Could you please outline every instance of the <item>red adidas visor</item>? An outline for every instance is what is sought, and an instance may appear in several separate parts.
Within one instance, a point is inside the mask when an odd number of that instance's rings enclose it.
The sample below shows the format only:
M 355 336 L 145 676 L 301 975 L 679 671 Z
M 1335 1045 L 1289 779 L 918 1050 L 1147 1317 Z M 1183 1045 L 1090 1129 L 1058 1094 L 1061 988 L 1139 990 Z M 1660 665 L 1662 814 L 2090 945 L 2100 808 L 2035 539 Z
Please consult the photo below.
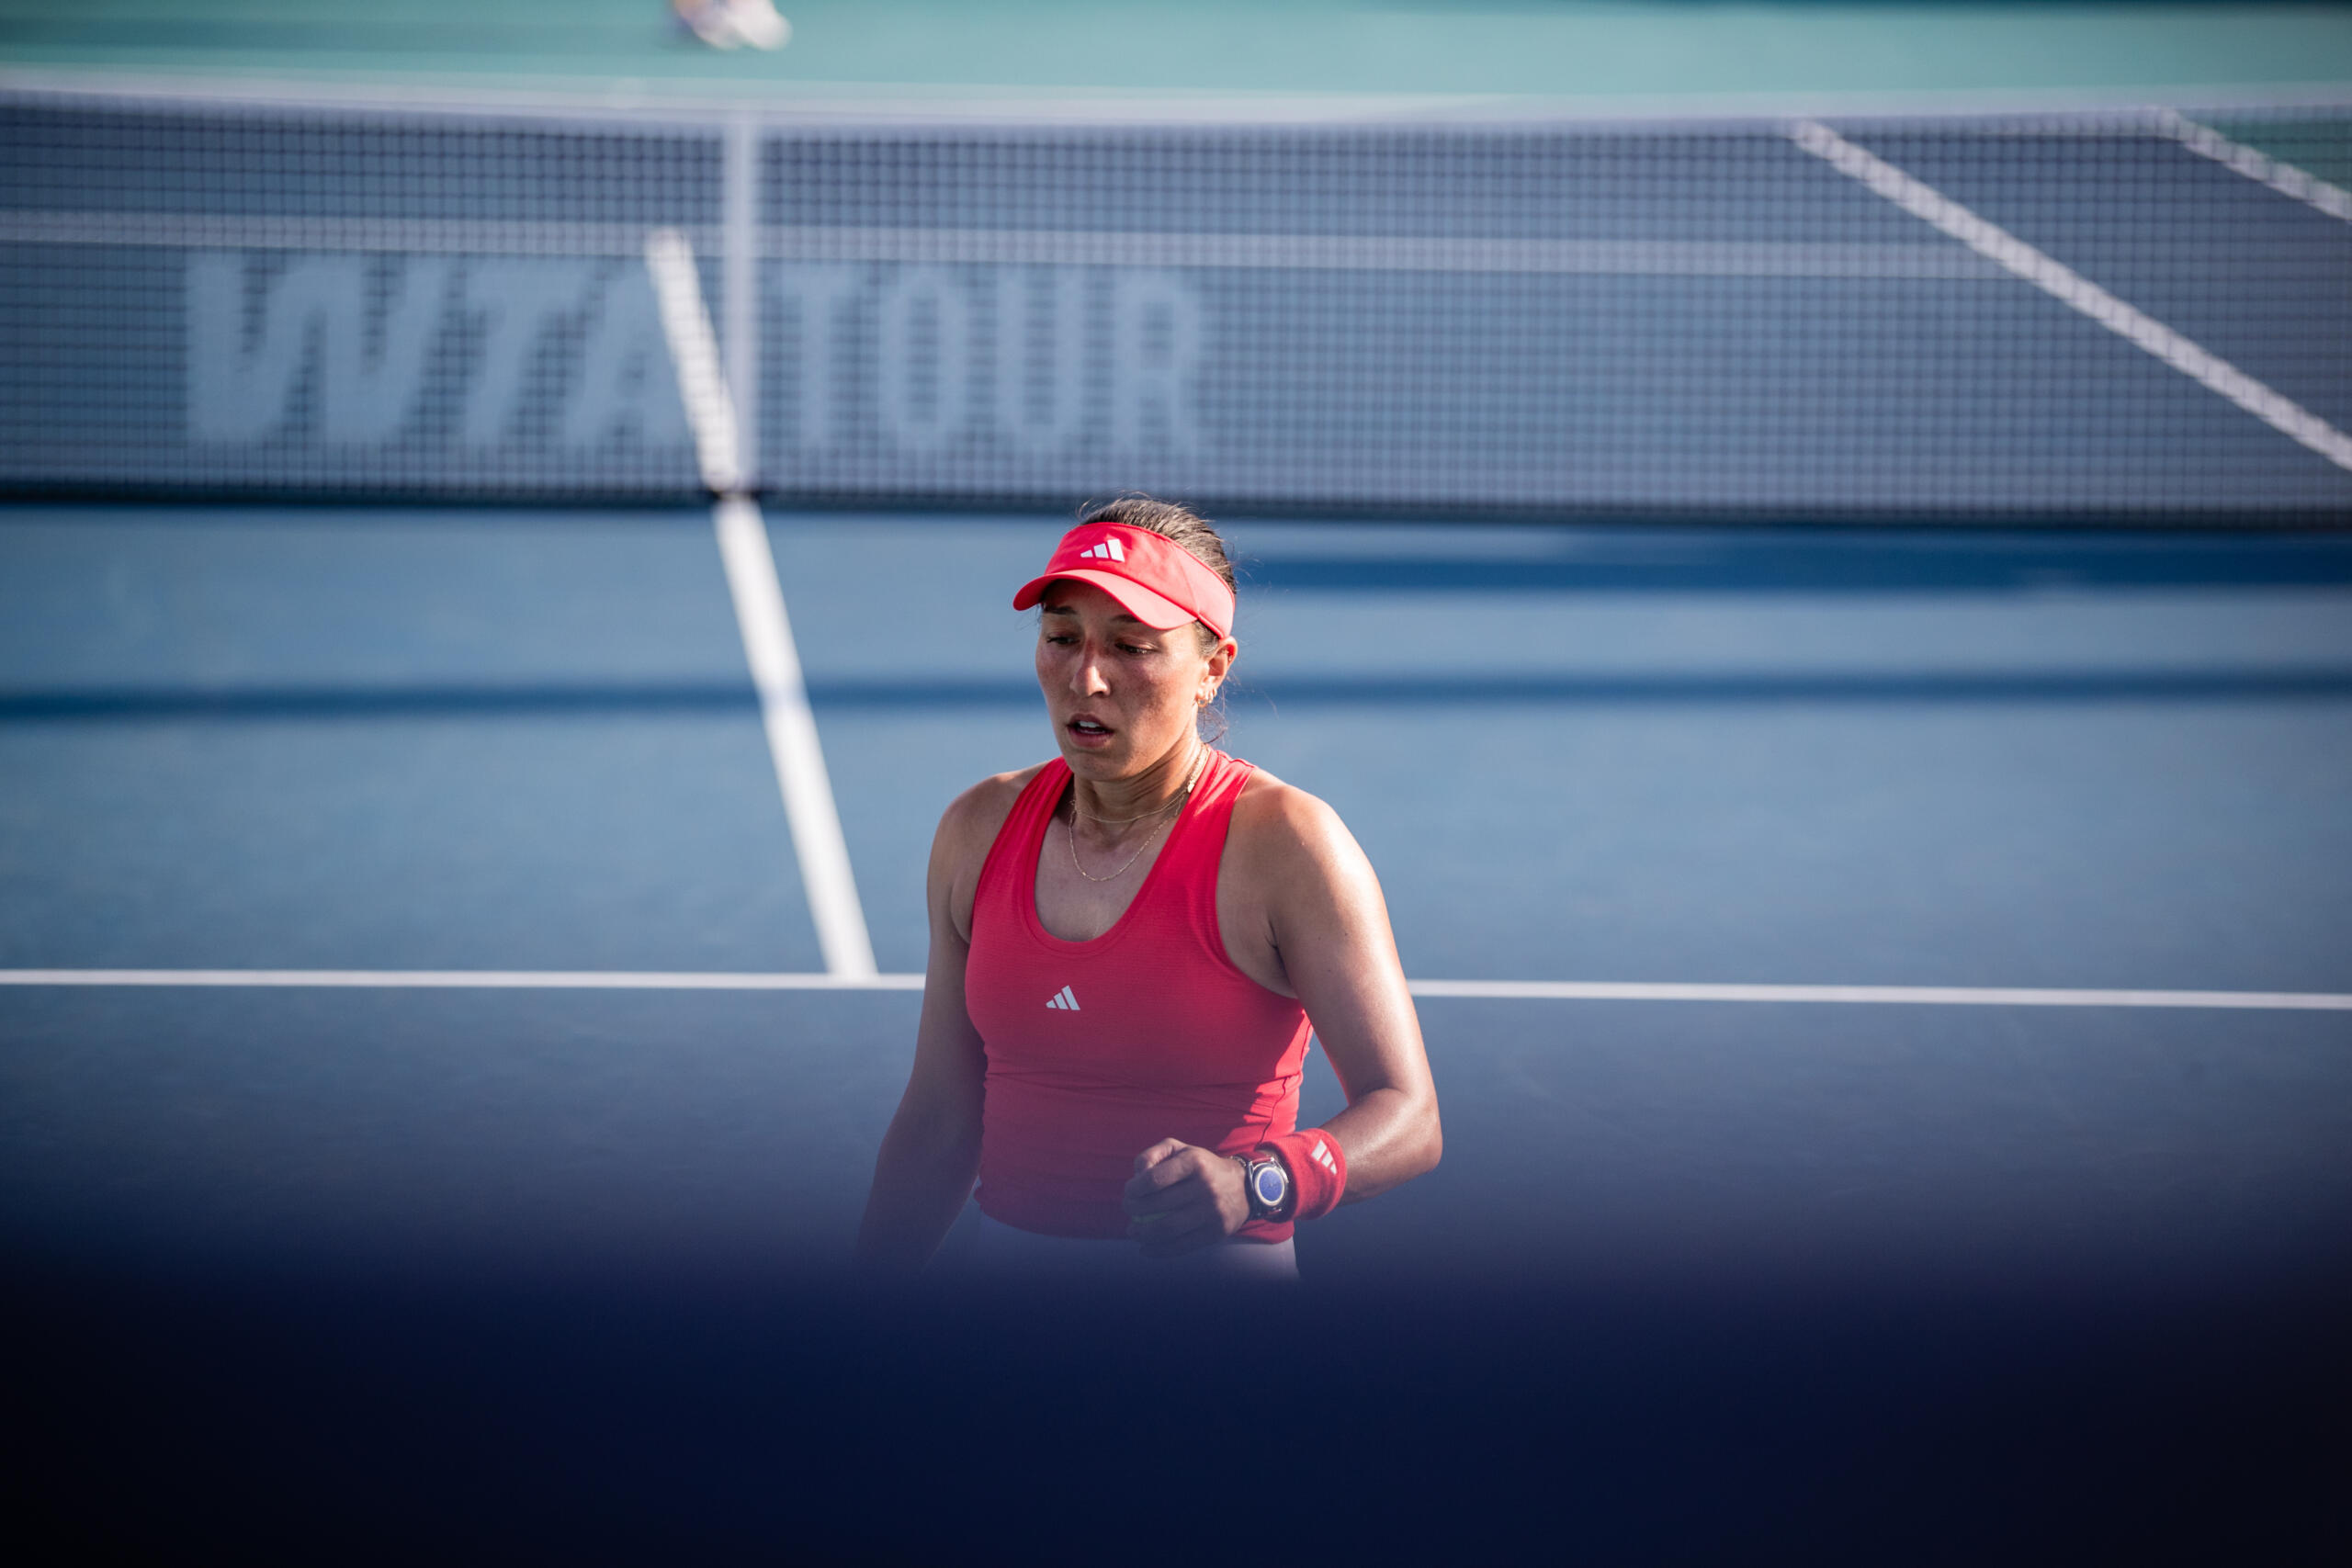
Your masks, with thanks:
M 1163 631 L 1197 619 L 1220 638 L 1230 634 L 1235 604 L 1234 594 L 1212 570 L 1179 545 L 1155 533 L 1117 524 L 1095 523 L 1078 525 L 1064 536 L 1043 574 L 1021 587 L 1012 605 L 1021 611 L 1038 604 L 1047 585 L 1064 578 L 1088 582 L 1103 590 L 1143 625 Z

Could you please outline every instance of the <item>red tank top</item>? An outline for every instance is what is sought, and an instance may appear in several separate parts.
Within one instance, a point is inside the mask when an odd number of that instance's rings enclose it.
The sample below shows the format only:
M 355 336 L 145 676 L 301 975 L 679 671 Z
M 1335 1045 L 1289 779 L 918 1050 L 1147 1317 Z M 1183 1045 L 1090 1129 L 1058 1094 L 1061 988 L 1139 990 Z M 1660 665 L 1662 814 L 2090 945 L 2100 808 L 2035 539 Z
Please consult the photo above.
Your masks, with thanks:
M 1035 892 L 1040 850 L 1071 773 L 1056 758 L 1025 787 L 989 850 L 976 889 L 965 990 L 967 1013 L 986 1045 L 986 1070 L 978 1205 L 989 1217 L 1024 1230 L 1065 1236 L 1114 1238 L 1128 1234 L 1121 1193 L 1139 1152 L 1166 1137 L 1233 1155 L 1295 1130 L 1309 1025 L 1301 1004 L 1261 987 L 1230 963 L 1217 927 L 1217 874 L 1234 806 L 1254 768 L 1215 750 L 1132 903 L 1106 933 L 1090 942 L 1065 941 L 1046 931 L 1037 915 Z M 1240 1235 L 1278 1243 L 1293 1226 L 1251 1222 Z

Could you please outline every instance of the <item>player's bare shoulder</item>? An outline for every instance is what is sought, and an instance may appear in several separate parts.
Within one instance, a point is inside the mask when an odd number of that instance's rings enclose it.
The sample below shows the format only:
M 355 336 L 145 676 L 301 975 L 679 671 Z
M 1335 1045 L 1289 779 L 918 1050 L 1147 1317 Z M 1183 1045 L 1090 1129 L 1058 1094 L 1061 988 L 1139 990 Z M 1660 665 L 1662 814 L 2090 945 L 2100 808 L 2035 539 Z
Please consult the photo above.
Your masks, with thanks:
M 1047 764 L 1042 762 L 1022 770 L 988 776 L 960 793 L 944 810 L 934 838 L 929 879 L 933 898 L 944 901 L 959 931 L 968 931 L 970 910 L 980 872 L 990 849 L 1023 790 Z
M 1248 869 L 1244 874 L 1265 878 L 1268 886 L 1277 886 L 1312 868 L 1363 864 L 1363 853 L 1337 812 L 1326 801 L 1261 769 L 1253 773 L 1236 804 L 1228 837 L 1238 853 L 1227 860 Z

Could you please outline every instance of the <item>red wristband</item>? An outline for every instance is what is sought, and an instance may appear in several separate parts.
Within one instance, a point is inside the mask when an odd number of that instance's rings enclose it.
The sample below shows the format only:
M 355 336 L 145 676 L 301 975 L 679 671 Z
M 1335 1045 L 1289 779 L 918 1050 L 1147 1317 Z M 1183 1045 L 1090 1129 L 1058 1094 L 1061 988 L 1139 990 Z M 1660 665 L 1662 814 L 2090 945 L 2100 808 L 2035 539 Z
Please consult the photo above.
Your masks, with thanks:
M 1309 1128 L 1272 1140 L 1266 1146 L 1279 1154 L 1290 1173 L 1296 1198 L 1289 1219 L 1297 1222 L 1319 1217 L 1337 1207 L 1346 1190 L 1346 1157 L 1338 1141 L 1322 1129 Z

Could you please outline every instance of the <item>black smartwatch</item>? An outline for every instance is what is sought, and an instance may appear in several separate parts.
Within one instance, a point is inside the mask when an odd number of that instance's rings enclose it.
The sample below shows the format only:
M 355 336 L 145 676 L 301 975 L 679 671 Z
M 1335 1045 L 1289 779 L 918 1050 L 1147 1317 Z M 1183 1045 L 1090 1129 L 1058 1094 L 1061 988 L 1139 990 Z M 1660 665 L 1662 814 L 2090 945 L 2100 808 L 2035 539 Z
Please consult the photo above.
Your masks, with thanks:
M 1251 1220 L 1276 1222 L 1288 1218 L 1295 1194 L 1288 1169 L 1271 1149 L 1262 1147 L 1240 1161 L 1245 1167 L 1245 1186 Z

